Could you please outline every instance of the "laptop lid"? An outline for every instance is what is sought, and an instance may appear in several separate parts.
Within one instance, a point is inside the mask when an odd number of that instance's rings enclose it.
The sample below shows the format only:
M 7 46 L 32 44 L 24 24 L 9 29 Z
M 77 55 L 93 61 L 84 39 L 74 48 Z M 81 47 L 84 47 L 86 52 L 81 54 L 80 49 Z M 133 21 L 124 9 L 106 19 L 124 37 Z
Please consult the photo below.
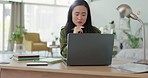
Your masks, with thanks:
M 81 66 L 87 66 L 91 65 L 91 66 L 95 65 L 95 66 L 97 65 L 102 66 L 106 65 L 110 65 L 112 61 L 112 53 L 113 49 L 114 35 L 112 34 L 105 34 L 91 33 L 75 34 L 71 34 L 73 33 L 69 34 L 67 40 L 68 38 L 68 48 L 67 65 L 70 66 L 74 65 Z

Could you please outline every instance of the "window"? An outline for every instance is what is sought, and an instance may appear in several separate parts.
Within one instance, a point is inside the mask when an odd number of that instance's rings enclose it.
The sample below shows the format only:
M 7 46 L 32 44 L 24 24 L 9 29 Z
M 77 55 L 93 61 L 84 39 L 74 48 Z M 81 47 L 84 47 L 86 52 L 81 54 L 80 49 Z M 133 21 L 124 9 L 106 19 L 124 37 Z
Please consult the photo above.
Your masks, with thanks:
M 66 5 L 66 6 L 70 4 L 70 3 L 74 1 L 75 0 L 0 0 L 2 1 L 6 1 L 6 2 L 10 1 L 19 2 L 29 3 L 33 3 L 34 5 L 34 3 L 43 4 L 47 4 L 60 5 Z
M 8 40 L 9 30 L 10 24 L 10 20 L 11 10 L 10 12 L 11 8 L 11 5 L 9 4 L 0 4 L 0 13 L 1 11 L 0 16 L 0 51 L 8 50 L 7 49 L 8 44 L 9 38 Z
M 34 3 L 47 4 L 55 4 L 55 0 L 23 0 L 23 2 L 30 3 Z
M 59 5 L 69 5 L 70 4 L 70 0 L 56 0 L 56 4 Z
M 55 33 L 53 34 L 57 37 L 59 37 L 60 33 L 60 31 L 61 27 L 65 25 L 67 17 L 67 15 L 68 7 L 51 6 L 43 5 L 35 5 L 25 4 L 25 12 L 24 10 L 25 14 L 24 12 L 25 16 L 25 27 L 27 30 L 27 32 L 35 32 L 40 33 L 41 37 L 42 42 L 43 41 L 46 41 L 51 42 L 53 39 L 52 35 L 51 34 L 51 33 Z
M 5 50 L 7 50 L 9 39 L 8 39 L 10 23 L 11 7 L 11 3 L 9 3 L 9 1 L 20 2 L 24 2 L 24 20 L 25 26 L 29 33 L 30 32 L 36 32 L 40 33 L 42 42 L 43 41 L 47 41 L 50 42 L 54 39 L 51 33 L 55 33 L 53 34 L 57 37 L 61 36 L 60 35 L 60 31 L 61 27 L 65 25 L 67 17 L 67 15 L 68 7 L 71 1 L 74 1 L 72 0 L 0 0 L 3 2 L 0 2 L 0 35 L 0 51 Z

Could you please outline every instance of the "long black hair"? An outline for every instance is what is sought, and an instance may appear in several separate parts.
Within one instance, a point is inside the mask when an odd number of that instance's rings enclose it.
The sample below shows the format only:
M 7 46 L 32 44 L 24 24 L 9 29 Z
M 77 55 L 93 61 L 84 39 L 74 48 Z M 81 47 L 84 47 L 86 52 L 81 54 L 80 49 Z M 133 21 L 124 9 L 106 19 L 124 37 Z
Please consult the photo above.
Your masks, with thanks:
M 87 9 L 87 13 L 88 13 L 86 22 L 85 22 L 83 26 L 85 27 L 83 30 L 84 33 L 90 33 L 94 32 L 93 29 L 92 25 L 91 18 L 90 8 L 88 4 L 85 0 L 78 0 L 74 1 L 72 5 L 70 7 L 68 13 L 67 21 L 65 27 L 66 32 L 65 30 L 66 34 L 66 37 L 68 33 L 73 33 L 73 30 L 72 30 L 75 26 L 75 25 L 72 20 L 72 12 L 75 7 L 79 5 L 82 5 L 86 7 Z

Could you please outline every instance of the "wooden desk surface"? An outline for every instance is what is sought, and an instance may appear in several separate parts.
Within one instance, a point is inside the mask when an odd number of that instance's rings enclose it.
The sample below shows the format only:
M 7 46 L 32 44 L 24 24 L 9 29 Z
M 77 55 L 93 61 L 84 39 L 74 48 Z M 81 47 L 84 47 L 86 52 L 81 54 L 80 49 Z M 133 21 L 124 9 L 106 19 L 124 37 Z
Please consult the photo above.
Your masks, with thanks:
M 52 76 L 52 78 L 66 78 L 64 77 L 69 78 L 99 78 L 97 77 L 106 78 L 148 78 L 148 73 L 137 74 L 133 74 L 117 71 L 119 70 L 114 69 L 109 66 L 66 66 L 64 63 L 50 64 L 47 66 L 26 66 L 26 63 L 30 61 L 18 61 L 12 60 L 11 59 L 10 64 L 0 64 L 1 72 L 1 78 L 42 78 L 40 77 L 44 78 L 48 78 Z M 127 63 L 123 61 L 113 60 L 113 64 L 116 64 Z

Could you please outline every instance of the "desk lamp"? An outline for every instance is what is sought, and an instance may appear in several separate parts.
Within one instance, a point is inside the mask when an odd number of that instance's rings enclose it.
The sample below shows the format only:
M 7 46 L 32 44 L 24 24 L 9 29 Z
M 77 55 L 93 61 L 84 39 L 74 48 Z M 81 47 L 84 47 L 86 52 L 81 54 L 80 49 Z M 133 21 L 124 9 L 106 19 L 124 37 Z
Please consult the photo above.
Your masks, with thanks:
M 118 6 L 117 9 L 119 11 L 121 18 L 128 17 L 126 18 L 131 18 L 140 22 L 143 29 L 143 44 L 144 58 L 141 60 L 137 61 L 137 63 L 144 64 L 148 64 L 148 60 L 146 60 L 146 50 L 145 37 L 145 27 L 143 21 L 136 16 L 132 11 L 131 7 L 129 5 L 125 4 L 122 4 Z

